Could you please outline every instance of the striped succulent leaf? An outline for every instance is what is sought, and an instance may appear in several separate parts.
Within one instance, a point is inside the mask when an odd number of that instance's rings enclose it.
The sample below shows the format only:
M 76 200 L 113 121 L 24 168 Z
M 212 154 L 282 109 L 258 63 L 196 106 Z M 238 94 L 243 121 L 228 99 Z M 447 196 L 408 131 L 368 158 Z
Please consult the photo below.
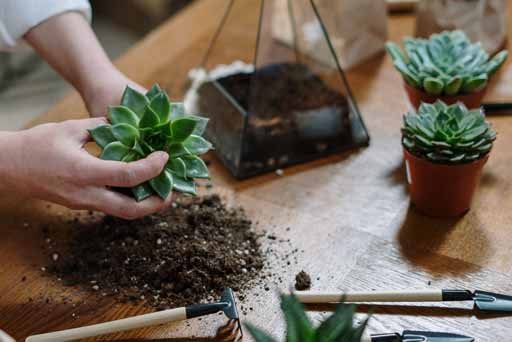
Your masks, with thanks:
M 185 115 L 183 104 L 170 101 L 165 91 L 155 84 L 145 95 L 127 86 L 119 106 L 109 107 L 108 112 L 109 124 L 101 125 L 91 130 L 90 133 L 95 142 L 102 148 L 101 159 L 129 162 L 144 158 L 154 151 L 166 151 L 169 155 L 169 161 L 160 175 L 131 189 L 136 200 L 141 201 L 154 194 L 165 200 L 172 190 L 195 195 L 196 191 L 195 178 L 210 178 L 207 166 L 199 156 L 212 149 L 212 145 L 202 137 L 208 121 L 205 117 L 190 115 Z
M 506 50 L 500 51 L 491 59 L 480 43 L 471 43 L 464 32 L 458 30 L 454 31 L 445 31 L 441 33 L 431 35 L 429 39 L 411 38 L 404 38 L 403 43 L 405 51 L 403 51 L 393 42 L 386 43 L 386 48 L 394 63 L 395 68 L 400 72 L 407 83 L 416 88 L 421 89 L 432 95 L 453 95 L 471 93 L 481 90 L 486 86 L 491 75 L 495 73 L 505 61 L 508 55 Z
M 433 104 L 422 103 L 417 113 L 409 113 L 404 116 L 402 132 L 402 144 L 409 152 L 418 157 L 423 158 L 435 163 L 448 164 L 457 164 L 470 162 L 481 158 L 489 153 L 496 138 L 496 133 L 489 123 L 485 120 L 485 116 L 481 109 L 468 110 L 461 102 L 451 105 L 447 105 L 440 100 Z
M 329 316 L 317 326 L 314 326 L 306 315 L 304 307 L 294 295 L 281 295 L 281 306 L 286 322 L 286 337 L 283 341 L 292 342 L 335 342 L 339 341 L 350 342 L 360 342 L 367 324 L 368 319 L 364 320 L 359 326 L 354 326 L 354 321 L 355 305 L 342 303 L 338 304 L 333 314 Z M 256 342 L 276 342 L 277 340 L 262 330 L 250 324 L 245 324 L 248 331 Z

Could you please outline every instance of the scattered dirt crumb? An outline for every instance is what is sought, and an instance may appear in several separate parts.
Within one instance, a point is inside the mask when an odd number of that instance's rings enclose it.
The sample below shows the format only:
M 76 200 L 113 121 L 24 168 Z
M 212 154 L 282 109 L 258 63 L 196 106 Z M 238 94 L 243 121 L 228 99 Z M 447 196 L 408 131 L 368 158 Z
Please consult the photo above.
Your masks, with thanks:
M 299 291 L 307 290 L 311 288 L 311 278 L 309 274 L 302 270 L 295 277 L 295 289 Z

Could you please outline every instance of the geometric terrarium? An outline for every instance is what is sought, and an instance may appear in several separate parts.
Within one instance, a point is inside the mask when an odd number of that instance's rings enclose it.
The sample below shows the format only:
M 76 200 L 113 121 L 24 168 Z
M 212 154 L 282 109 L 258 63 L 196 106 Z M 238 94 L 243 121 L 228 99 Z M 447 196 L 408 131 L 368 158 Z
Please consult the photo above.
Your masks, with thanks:
M 330 38 L 313 0 L 229 0 L 218 27 L 213 34 L 200 68 L 191 71 L 192 85 L 185 98 L 185 106 L 189 113 L 208 113 L 210 120 L 205 136 L 214 145 L 217 155 L 234 176 L 240 179 L 354 148 L 368 145 L 369 137 L 331 43 Z M 254 5 L 254 11 L 248 10 L 246 1 Z

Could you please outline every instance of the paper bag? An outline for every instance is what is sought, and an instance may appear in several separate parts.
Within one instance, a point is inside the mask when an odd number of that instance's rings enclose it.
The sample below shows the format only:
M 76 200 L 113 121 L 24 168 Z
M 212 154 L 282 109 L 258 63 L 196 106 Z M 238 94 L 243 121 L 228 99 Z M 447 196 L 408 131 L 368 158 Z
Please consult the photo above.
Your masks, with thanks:
M 501 49 L 505 44 L 507 32 L 507 0 L 421 0 L 418 5 L 417 9 L 416 32 L 417 36 L 426 38 L 432 34 L 446 30 L 460 29 L 466 33 L 472 42 L 480 41 L 485 50 L 490 53 L 494 53 Z

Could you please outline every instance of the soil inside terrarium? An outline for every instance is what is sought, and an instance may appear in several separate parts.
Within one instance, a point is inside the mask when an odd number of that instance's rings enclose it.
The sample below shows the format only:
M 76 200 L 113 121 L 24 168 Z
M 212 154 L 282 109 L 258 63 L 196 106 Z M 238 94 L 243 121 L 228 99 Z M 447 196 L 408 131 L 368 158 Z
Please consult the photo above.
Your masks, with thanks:
M 158 309 L 162 309 L 190 304 L 218 297 L 225 287 L 232 287 L 240 296 L 253 280 L 258 278 L 264 265 L 264 256 L 258 241 L 260 236 L 253 231 L 252 224 L 241 208 L 227 208 L 216 194 L 202 198 L 186 198 L 164 213 L 148 216 L 138 220 L 128 221 L 107 216 L 98 221 L 86 224 L 76 221 L 72 238 L 67 243 L 67 248 L 48 270 L 59 277 L 67 285 L 77 285 L 89 291 L 95 291 L 104 296 L 113 295 L 125 300 L 142 300 Z
M 341 92 L 330 87 L 304 64 L 283 63 L 264 66 L 251 73 L 240 73 L 220 78 L 213 82 L 207 82 L 199 88 L 199 106 L 201 111 L 210 114 L 212 127 L 208 133 L 224 162 L 232 163 L 231 169 L 242 169 L 243 174 L 258 173 L 266 169 L 270 169 L 305 160 L 337 150 L 351 140 L 348 102 Z M 218 97 L 226 97 L 228 93 L 232 101 L 223 101 Z M 247 124 L 244 124 L 245 116 L 240 110 L 247 112 Z

